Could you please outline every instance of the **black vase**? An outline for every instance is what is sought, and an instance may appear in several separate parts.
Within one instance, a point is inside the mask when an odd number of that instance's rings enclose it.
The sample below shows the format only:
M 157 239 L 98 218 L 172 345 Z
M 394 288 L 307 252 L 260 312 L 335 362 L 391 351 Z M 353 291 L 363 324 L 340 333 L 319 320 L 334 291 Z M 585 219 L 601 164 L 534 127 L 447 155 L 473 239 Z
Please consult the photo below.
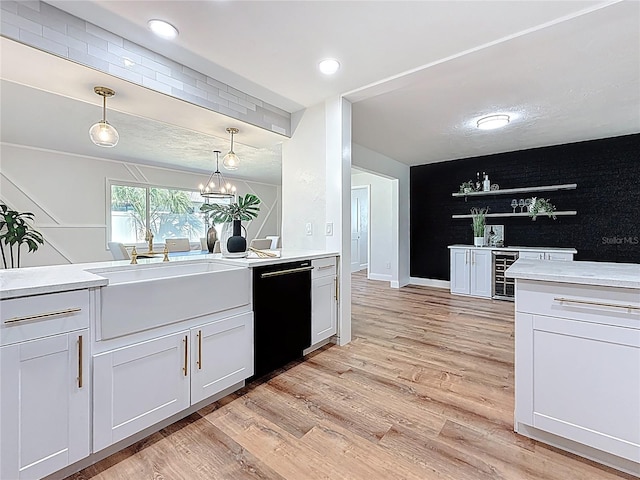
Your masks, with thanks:
M 247 247 L 246 240 L 245 238 L 241 236 L 241 220 L 233 220 L 233 236 L 229 237 L 227 241 L 227 249 L 229 253 L 236 253 L 245 252 Z
M 217 232 L 213 226 L 208 229 L 206 237 L 207 245 L 207 246 L 209 253 L 213 253 L 214 251 L 215 243 L 217 240 Z

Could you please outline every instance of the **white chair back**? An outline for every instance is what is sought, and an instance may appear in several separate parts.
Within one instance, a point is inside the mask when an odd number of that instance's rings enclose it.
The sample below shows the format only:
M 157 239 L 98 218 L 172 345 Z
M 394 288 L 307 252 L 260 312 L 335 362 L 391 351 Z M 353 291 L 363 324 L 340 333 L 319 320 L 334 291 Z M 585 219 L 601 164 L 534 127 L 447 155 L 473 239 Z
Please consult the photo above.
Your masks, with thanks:
M 129 260 L 130 256 L 127 250 L 123 244 L 119 242 L 108 242 L 108 247 L 112 255 L 114 260 Z
M 270 249 L 272 244 L 272 240 L 268 239 L 264 238 L 266 239 L 255 239 L 251 240 L 250 245 L 250 247 L 260 250 L 265 249 Z
M 169 252 L 179 252 L 190 251 L 190 243 L 188 238 L 177 238 L 173 239 L 166 239 L 165 242 Z
M 266 236 L 266 238 L 271 240 L 271 245 L 270 249 L 274 249 L 281 248 L 281 245 L 280 236 Z

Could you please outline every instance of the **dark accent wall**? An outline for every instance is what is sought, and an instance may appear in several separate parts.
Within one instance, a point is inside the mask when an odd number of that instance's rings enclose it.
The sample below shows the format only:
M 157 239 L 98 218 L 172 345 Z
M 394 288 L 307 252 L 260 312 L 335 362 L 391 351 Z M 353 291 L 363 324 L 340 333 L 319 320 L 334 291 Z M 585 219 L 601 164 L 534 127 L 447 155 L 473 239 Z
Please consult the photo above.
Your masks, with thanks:
M 505 229 L 505 244 L 509 246 L 573 247 L 578 250 L 575 260 L 640 263 L 640 134 L 533 149 L 410 167 L 410 205 L 411 277 L 450 280 L 448 244 L 474 244 L 470 219 L 452 219 L 451 214 L 468 214 L 471 207 L 489 207 L 492 213 L 512 212 L 511 200 L 535 196 L 549 199 L 560 210 L 577 210 L 577 216 L 557 217 L 557 221 L 543 216 L 534 221 L 527 217 L 487 218 L 487 224 L 503 224 Z M 451 197 L 463 181 L 476 178 L 477 171 L 487 173 L 492 184 L 497 183 L 502 189 L 572 183 L 578 184 L 575 190 L 468 197 Z

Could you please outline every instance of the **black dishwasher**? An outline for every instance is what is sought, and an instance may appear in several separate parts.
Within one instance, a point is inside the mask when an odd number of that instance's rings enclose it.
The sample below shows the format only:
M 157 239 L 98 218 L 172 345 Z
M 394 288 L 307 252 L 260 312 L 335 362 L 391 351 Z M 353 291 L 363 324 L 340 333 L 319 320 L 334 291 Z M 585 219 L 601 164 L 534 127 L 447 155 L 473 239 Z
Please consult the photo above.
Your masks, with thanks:
M 253 298 L 254 320 L 255 378 L 259 377 L 273 371 L 302 356 L 303 350 L 311 346 L 311 272 L 312 268 L 310 260 L 257 267 L 253 267 Z

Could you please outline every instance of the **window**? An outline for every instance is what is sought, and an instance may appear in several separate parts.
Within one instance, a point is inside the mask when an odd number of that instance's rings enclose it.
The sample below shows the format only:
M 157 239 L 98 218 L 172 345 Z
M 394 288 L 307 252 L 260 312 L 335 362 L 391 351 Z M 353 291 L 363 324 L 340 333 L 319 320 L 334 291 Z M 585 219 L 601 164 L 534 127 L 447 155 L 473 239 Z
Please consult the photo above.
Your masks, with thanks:
M 203 200 L 199 193 L 194 191 L 132 185 L 112 184 L 110 188 L 111 200 L 110 199 L 111 241 L 132 244 L 144 242 L 147 230 L 151 230 L 154 236 L 154 241 L 161 243 L 170 238 L 189 238 L 190 242 L 199 243 L 199 239 L 205 236 L 207 227 L 204 216 L 200 211 Z

